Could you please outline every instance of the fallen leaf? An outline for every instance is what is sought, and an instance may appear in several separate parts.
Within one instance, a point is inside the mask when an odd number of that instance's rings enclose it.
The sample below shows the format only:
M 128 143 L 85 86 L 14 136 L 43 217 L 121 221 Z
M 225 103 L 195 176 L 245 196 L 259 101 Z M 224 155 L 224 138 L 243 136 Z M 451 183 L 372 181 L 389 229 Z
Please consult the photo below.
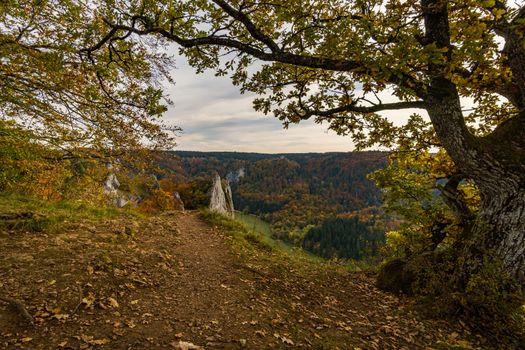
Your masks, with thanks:
M 261 336 L 261 337 L 265 337 L 267 334 L 268 333 L 264 330 L 257 330 L 256 332 L 255 330 L 255 334 Z
M 290 339 L 286 337 L 282 336 L 280 338 L 283 343 L 291 345 L 294 345 L 294 342 Z
M 110 340 L 106 338 L 102 338 L 104 339 L 95 339 L 90 341 L 89 344 L 94 345 L 104 345 L 110 343 Z
M 93 308 L 94 302 L 95 300 L 95 296 L 90 292 L 87 297 L 82 298 L 81 303 L 85 305 L 86 308 Z
M 51 317 L 52 318 L 59 320 L 65 320 L 69 318 L 69 314 L 56 314 Z
M 169 344 L 176 349 L 183 350 L 204 350 L 204 348 L 196 345 L 192 343 L 183 341 L 179 341 L 178 343 L 173 342 Z
M 109 297 L 108 299 L 110 306 L 114 308 L 118 308 L 119 306 L 119 304 L 115 298 Z

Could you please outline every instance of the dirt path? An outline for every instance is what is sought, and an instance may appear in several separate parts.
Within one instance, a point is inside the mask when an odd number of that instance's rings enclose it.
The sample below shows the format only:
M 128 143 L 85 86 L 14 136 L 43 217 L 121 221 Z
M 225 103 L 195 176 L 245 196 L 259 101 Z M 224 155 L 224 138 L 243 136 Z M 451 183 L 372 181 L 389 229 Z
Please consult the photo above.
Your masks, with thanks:
M 69 225 L 68 229 L 58 234 L 42 234 L 26 232 L 0 232 L 0 295 L 21 300 L 35 320 L 34 326 L 25 324 L 19 313 L 0 302 L 0 349 L 191 349 L 190 343 L 208 349 L 262 349 L 301 348 L 324 349 L 449 349 L 448 345 L 468 344 L 461 340 L 469 332 L 441 322 L 426 320 L 414 314 L 407 302 L 377 290 L 365 274 L 352 274 L 341 268 L 329 267 L 298 261 L 275 252 L 224 235 L 221 230 L 202 221 L 197 214 L 167 214 L 138 221 L 132 218 Z

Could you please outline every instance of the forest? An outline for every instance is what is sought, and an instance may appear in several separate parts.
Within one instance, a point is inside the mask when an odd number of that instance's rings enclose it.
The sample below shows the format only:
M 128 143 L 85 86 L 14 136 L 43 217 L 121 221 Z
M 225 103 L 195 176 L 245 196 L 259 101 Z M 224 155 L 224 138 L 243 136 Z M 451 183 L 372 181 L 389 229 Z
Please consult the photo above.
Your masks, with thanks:
M 180 157 L 184 174 L 187 178 L 186 182 L 204 180 L 216 171 L 223 177 L 230 180 L 232 188 L 236 210 L 254 214 L 271 223 L 273 235 L 278 238 L 300 246 L 306 232 L 326 219 L 335 217 L 363 213 L 359 216 L 379 228 L 381 219 L 384 227 L 389 220 L 386 214 L 382 215 L 380 210 L 381 196 L 373 181 L 367 179 L 367 174 L 387 166 L 388 154 L 380 152 L 309 154 L 265 154 L 182 152 L 174 152 Z M 187 202 L 192 202 L 191 194 L 181 189 L 181 196 Z M 161 168 L 167 167 L 160 160 Z
M 377 257 L 380 246 L 384 243 L 385 239 L 384 232 L 373 231 L 371 228 L 361 223 L 357 217 L 347 219 L 341 218 L 330 219 L 323 221 L 320 227 L 310 229 L 306 234 L 303 240 L 303 247 L 309 251 L 324 257 L 330 258 L 335 256 L 344 259 L 351 259 L 360 260 L 366 257 Z

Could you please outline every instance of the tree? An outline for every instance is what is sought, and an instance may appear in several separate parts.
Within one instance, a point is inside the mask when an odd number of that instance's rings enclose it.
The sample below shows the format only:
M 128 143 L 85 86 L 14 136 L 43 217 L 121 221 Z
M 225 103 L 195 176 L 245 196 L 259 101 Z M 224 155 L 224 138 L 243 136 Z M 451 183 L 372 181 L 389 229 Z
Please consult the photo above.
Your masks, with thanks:
M 126 148 L 136 148 L 145 143 L 152 147 L 169 147 L 172 143 L 171 135 L 160 122 L 159 118 L 166 109 L 158 82 L 162 77 L 169 78 L 164 69 L 170 66 L 165 54 L 155 53 L 155 42 L 151 40 L 115 40 L 110 32 L 104 47 L 96 47 L 100 36 L 106 34 L 103 20 L 96 2 L 45 0 L 28 0 L 18 1 L 9 0 L 0 2 L 0 119 L 15 121 L 19 126 L 32 131 L 33 138 L 49 147 L 62 150 L 62 157 L 71 157 L 75 151 L 98 151 L 99 155 L 120 152 Z
M 376 171 L 369 175 L 384 192 L 384 209 L 390 214 L 401 219 L 387 235 L 387 248 L 385 253 L 394 257 L 401 257 L 407 260 L 416 255 L 423 255 L 433 251 L 443 252 L 449 250 L 460 243 L 465 227 L 471 224 L 472 217 L 479 207 L 479 197 L 476 187 L 470 182 L 462 180 L 459 184 L 454 182 L 460 180 L 452 175 L 457 173 L 457 169 L 446 153 L 442 151 L 435 153 L 399 149 L 391 154 L 391 162 L 387 168 Z M 458 203 L 457 197 L 463 198 Z
M 444 148 L 459 168 L 453 183 L 459 178 L 470 179 L 478 186 L 481 197 L 481 205 L 470 229 L 465 231 L 462 265 L 457 268 L 463 282 L 478 271 L 489 252 L 503 263 L 504 270 L 524 283 L 525 255 L 525 50 L 522 40 L 525 29 L 525 9 L 500 0 L 467 1 L 437 0 L 274 1 L 268 2 L 230 0 L 162 1 L 143 0 L 137 7 L 125 2 L 118 4 L 105 14 L 108 34 L 94 47 L 105 48 L 111 32 L 112 38 L 150 35 L 180 45 L 180 50 L 198 70 L 215 69 L 218 75 L 231 74 L 234 84 L 239 85 L 242 92 L 251 91 L 261 95 L 254 102 L 255 109 L 267 113 L 271 112 L 286 125 L 314 117 L 317 123 L 328 122 L 330 128 L 353 137 L 360 148 L 377 144 L 392 146 L 397 142 L 425 148 L 432 144 Z M 414 114 L 405 126 L 398 127 L 379 111 L 417 109 L 428 112 L 430 123 L 420 116 Z M 462 109 L 462 98 L 471 98 L 476 103 L 471 113 Z M 388 93 L 398 98 L 393 102 L 381 102 L 381 93 Z
M 378 255 L 378 248 L 383 244 L 385 239 L 384 232 L 380 232 L 362 222 L 355 216 L 350 218 L 333 218 L 325 220 L 318 226 L 311 227 L 304 237 L 302 244 L 303 248 L 326 258 L 340 257 L 338 258 L 360 260 L 366 258 L 371 258 Z

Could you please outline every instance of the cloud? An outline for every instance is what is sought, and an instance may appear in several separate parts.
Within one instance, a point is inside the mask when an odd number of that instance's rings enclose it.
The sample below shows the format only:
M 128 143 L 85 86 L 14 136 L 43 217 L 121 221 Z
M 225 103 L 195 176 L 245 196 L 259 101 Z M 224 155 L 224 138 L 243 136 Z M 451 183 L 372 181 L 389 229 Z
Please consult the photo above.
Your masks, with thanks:
M 272 116 L 265 116 L 253 110 L 252 103 L 254 95 L 248 94 L 242 95 L 227 77 L 215 77 L 211 70 L 198 75 L 188 64 L 184 57 L 177 56 L 177 68 L 172 72 L 176 85 L 166 86 L 166 90 L 173 102 L 165 116 L 165 122 L 182 127 L 183 133 L 178 139 L 178 150 L 212 151 L 239 151 L 272 153 L 350 151 L 355 149 L 349 137 L 342 137 L 326 130 L 326 125 L 319 125 L 310 120 L 292 126 L 287 130 L 283 130 L 281 122 Z M 392 114 L 393 119 L 396 124 L 402 123 L 414 111 L 397 111 Z M 386 94 L 382 98 L 384 103 L 393 98 Z
M 197 75 L 184 58 L 177 56 L 177 67 L 173 72 L 173 77 L 177 84 L 166 86 L 166 91 L 174 103 L 165 115 L 165 122 L 182 127 L 183 132 L 178 139 L 178 145 L 177 149 L 207 151 L 238 151 L 275 153 L 292 152 L 309 152 L 348 151 L 353 149 L 350 139 L 338 136 L 334 133 L 327 134 L 324 127 L 308 121 L 292 126 L 287 130 L 283 130 L 281 122 L 271 116 L 265 116 L 253 110 L 252 105 L 253 95 L 242 95 L 227 77 L 217 77 L 210 71 Z

